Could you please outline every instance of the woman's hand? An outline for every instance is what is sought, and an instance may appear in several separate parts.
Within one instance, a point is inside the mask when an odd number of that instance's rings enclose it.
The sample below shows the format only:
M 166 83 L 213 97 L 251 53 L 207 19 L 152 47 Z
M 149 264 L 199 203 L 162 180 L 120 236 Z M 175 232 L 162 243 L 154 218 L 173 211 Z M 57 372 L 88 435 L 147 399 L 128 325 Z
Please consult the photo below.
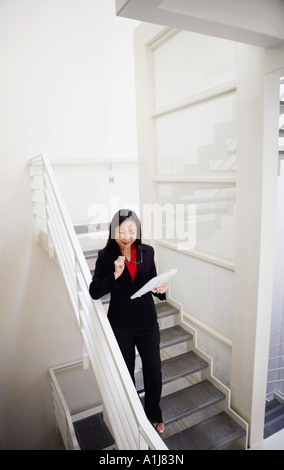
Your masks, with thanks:
M 166 292 L 168 288 L 168 283 L 166 283 L 154 289 L 155 291 L 156 292 L 160 294 L 162 294 Z
M 123 256 L 119 256 L 115 262 L 114 260 L 114 265 L 115 269 L 114 274 L 115 279 L 116 279 L 123 273 L 125 266 L 125 257 Z

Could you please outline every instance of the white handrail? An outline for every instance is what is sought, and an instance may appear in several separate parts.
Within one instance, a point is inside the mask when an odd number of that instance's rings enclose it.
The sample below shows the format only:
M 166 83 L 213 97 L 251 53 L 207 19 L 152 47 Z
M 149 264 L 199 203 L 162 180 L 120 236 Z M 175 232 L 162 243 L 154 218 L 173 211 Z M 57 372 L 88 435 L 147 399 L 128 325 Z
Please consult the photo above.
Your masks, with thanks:
M 40 155 L 30 160 L 31 174 L 32 179 L 40 173 L 33 171 L 38 166 L 43 177 L 41 182 L 43 187 L 36 188 L 36 182 L 32 180 L 32 190 L 40 189 L 45 191 L 46 222 L 44 226 L 52 240 L 71 301 L 100 391 L 105 411 L 108 417 L 113 435 L 118 449 L 133 450 L 143 449 L 166 450 L 167 447 L 149 422 L 147 418 L 129 373 L 122 356 L 111 327 L 106 316 L 101 300 L 91 300 L 88 288 L 91 281 L 91 275 L 80 245 L 76 235 L 47 155 Z M 33 212 L 36 219 L 38 214 Z

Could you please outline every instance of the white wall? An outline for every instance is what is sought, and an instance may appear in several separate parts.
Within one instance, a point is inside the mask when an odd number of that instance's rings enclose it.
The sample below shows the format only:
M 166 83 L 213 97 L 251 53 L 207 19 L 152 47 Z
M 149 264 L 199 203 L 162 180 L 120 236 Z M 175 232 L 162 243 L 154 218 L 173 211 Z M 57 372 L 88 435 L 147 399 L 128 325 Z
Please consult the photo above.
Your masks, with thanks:
M 29 158 L 40 153 L 47 153 L 51 159 L 88 158 L 136 158 L 136 147 L 132 60 L 132 30 L 138 24 L 134 21 L 115 18 L 113 0 L 11 0 L 0 3 L 0 60 L 1 64 L 0 85 L 0 149 L 1 155 L 0 182 L 1 192 L 0 205 L 1 221 L 0 238 L 1 268 L 0 389 L 0 441 L 2 449 L 59 449 L 62 443 L 55 432 L 50 389 L 47 371 L 49 367 L 81 358 L 81 339 L 57 263 L 48 261 L 46 253 L 32 242 L 31 208 L 27 162 Z
M 68 164 L 53 165 L 54 171 L 68 209 L 73 224 L 82 224 L 91 223 L 95 220 L 98 222 L 109 222 L 116 211 L 121 207 L 128 207 L 139 212 L 138 164 L 137 161 L 132 161 L 124 162 L 117 160 L 114 164 L 106 163 Z M 113 182 L 109 182 L 109 178 L 113 178 Z

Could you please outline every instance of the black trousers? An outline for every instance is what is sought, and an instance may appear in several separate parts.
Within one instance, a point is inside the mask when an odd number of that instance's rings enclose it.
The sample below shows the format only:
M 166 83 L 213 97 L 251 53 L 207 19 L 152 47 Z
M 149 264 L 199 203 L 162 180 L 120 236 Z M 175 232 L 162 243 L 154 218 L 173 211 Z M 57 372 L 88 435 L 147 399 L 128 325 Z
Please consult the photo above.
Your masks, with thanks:
M 144 406 L 147 417 L 153 421 L 162 422 L 162 413 L 159 405 L 160 401 L 162 386 L 161 360 L 160 355 L 160 333 L 158 323 L 153 326 L 141 329 L 125 330 L 111 325 L 115 335 L 130 374 L 135 385 L 134 371 L 135 367 L 135 346 L 136 346 L 142 362 L 145 396 L 145 402 Z

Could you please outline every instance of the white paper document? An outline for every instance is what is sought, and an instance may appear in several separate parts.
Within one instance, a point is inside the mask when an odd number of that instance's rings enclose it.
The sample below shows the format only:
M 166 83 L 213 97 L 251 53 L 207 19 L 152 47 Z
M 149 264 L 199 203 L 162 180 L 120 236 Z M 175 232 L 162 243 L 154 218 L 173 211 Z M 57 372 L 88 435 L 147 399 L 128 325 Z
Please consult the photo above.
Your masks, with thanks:
M 163 273 L 156 276 L 149 281 L 141 288 L 133 294 L 133 295 L 129 298 L 134 299 L 143 295 L 150 291 L 154 291 L 155 288 L 159 287 L 170 280 L 176 273 L 178 269 L 171 269 Z

